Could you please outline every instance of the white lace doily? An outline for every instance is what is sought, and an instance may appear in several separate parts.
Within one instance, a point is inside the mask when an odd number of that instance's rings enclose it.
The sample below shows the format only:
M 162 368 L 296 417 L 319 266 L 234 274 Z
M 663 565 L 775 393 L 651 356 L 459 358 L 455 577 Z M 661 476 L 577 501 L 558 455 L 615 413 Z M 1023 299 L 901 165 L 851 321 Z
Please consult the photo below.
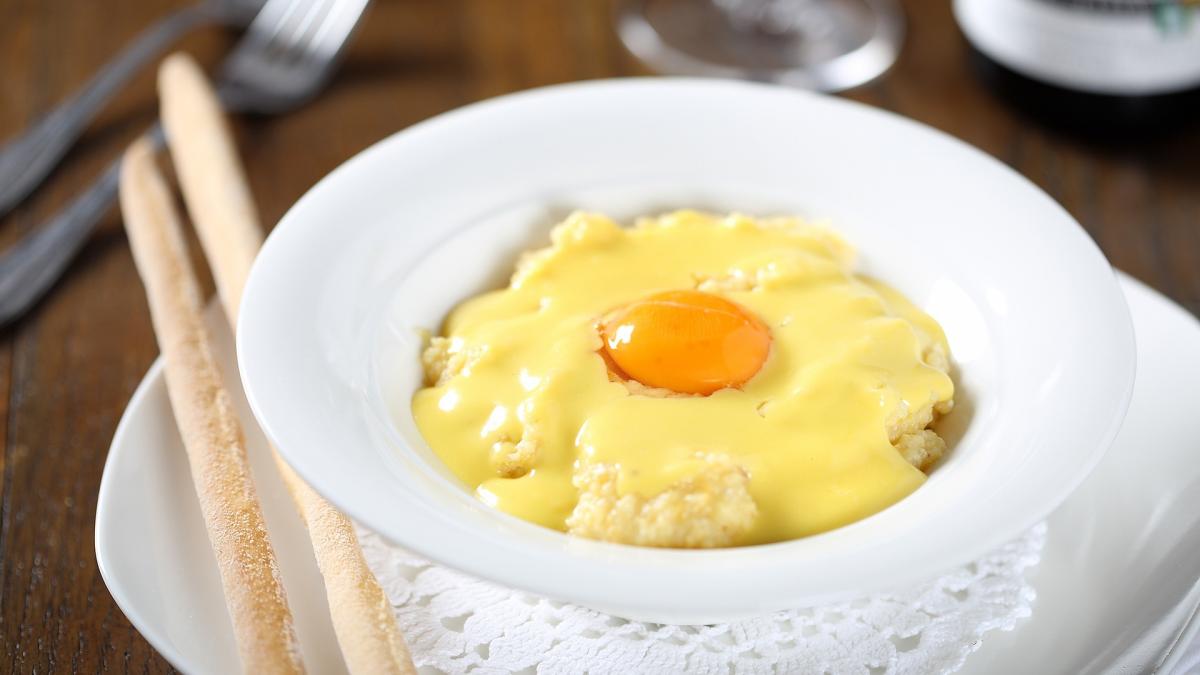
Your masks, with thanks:
M 1046 525 L 1041 524 L 987 556 L 915 588 L 812 609 L 786 611 L 734 623 L 706 626 L 675 626 L 633 622 L 496 586 L 433 564 L 385 542 L 381 537 L 360 527 L 359 534 L 366 558 L 388 594 L 417 666 L 447 673 L 499 674 L 504 673 L 686 673 L 722 675 L 729 673 L 803 673 L 839 675 L 913 674 L 948 673 L 957 670 L 989 630 L 1012 628 L 1019 619 L 1029 616 L 1035 592 L 1025 578 L 1025 571 L 1038 563 L 1045 539 Z

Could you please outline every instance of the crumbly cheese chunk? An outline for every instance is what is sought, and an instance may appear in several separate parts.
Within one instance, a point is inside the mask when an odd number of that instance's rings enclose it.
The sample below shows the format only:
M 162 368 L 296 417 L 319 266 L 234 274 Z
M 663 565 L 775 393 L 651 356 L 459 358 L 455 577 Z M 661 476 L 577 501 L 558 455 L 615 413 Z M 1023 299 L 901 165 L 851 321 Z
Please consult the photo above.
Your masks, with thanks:
M 431 337 L 428 345 L 422 352 L 422 361 L 427 381 L 434 386 L 443 384 L 452 378 L 468 370 L 470 366 L 479 357 L 478 350 L 468 349 L 462 339 L 448 337 Z
M 937 433 L 928 428 L 918 432 L 904 435 L 893 441 L 893 445 L 910 464 L 923 471 L 928 471 L 942 456 L 946 449 L 946 443 Z
M 951 411 L 954 403 L 953 399 L 936 400 L 932 399 L 914 410 L 903 400 L 889 419 L 887 429 L 889 440 L 906 461 L 922 471 L 928 472 L 945 453 L 948 444 L 930 426 L 941 416 Z M 948 374 L 950 363 L 941 344 L 935 343 L 926 349 L 923 356 L 926 364 Z
M 493 468 L 499 476 L 506 478 L 517 478 L 525 475 L 533 470 L 538 456 L 540 443 L 537 428 L 531 425 L 525 425 L 522 431 L 520 440 L 514 441 L 505 437 L 493 443 L 489 459 Z
M 749 476 L 728 455 L 705 455 L 703 468 L 695 474 L 650 497 L 633 494 L 618 494 L 618 469 L 606 464 L 587 464 L 575 473 L 574 484 L 580 491 L 580 499 L 567 521 L 568 530 L 574 535 L 614 542 L 647 546 L 690 548 L 727 547 L 751 527 L 759 511 L 749 491 Z

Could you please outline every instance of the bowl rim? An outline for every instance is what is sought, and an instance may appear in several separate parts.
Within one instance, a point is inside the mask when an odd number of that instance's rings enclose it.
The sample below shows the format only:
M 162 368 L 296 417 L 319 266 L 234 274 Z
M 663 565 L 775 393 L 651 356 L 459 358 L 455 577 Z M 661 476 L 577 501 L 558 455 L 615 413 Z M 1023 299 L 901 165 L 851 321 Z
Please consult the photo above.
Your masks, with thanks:
M 315 489 L 345 512 L 383 535 L 439 563 L 530 592 L 601 608 L 611 607 L 612 578 L 589 589 L 555 575 L 534 576 L 505 568 L 498 572 L 494 560 L 470 559 L 439 538 L 430 539 L 437 517 L 416 527 L 411 519 L 399 526 L 362 500 L 354 499 L 322 473 L 322 469 L 288 440 L 287 431 L 275 425 L 260 382 L 251 344 L 260 325 L 252 316 L 271 270 L 277 266 L 286 240 L 297 237 L 307 209 L 318 199 L 332 198 L 341 183 L 400 149 L 408 139 L 463 123 L 475 123 L 493 111 L 510 106 L 528 106 L 562 97 L 671 89 L 705 90 L 717 96 L 756 95 L 787 96 L 814 106 L 828 106 L 879 120 L 954 146 L 979 161 L 1001 168 L 1011 179 L 1043 196 L 1057 221 L 1071 224 L 1081 260 L 1102 264 L 1112 287 L 1094 290 L 1107 298 L 1109 339 L 1114 353 L 1125 355 L 1126 368 L 1112 368 L 1113 393 L 1109 418 L 1097 435 L 1097 448 L 1052 498 L 1043 498 L 1037 507 L 957 549 L 942 559 L 943 569 L 964 563 L 1013 538 L 1055 509 L 1091 472 L 1115 437 L 1131 398 L 1134 372 L 1133 329 L 1128 307 L 1117 285 L 1116 278 L 1097 245 L 1063 209 L 1028 180 L 985 153 L 949 135 L 893 113 L 858 103 L 763 84 L 690 78 L 623 78 L 569 83 L 523 91 L 470 104 L 429 119 L 395 133 L 355 155 L 318 182 L 286 212 L 263 246 L 248 281 L 237 333 L 237 349 L 242 378 L 252 410 L 270 440 L 296 470 Z M 703 560 L 716 565 L 751 565 L 759 570 L 776 569 L 807 544 L 854 527 L 863 521 L 829 532 L 798 540 L 738 548 L 701 550 L 655 549 L 584 540 L 534 526 L 497 511 L 495 516 L 541 531 L 540 537 L 560 538 L 556 545 L 587 551 L 593 564 L 607 560 L 616 571 L 684 566 Z M 802 604 L 825 602 L 883 590 L 933 575 L 938 569 L 912 570 L 851 589 L 841 588 L 806 595 Z M 652 615 L 662 603 L 654 598 L 625 597 L 619 600 L 624 616 Z M 532 551 L 497 543 L 490 553 L 511 564 L 534 556 Z M 678 610 L 702 612 L 702 602 Z M 741 610 L 752 609 L 754 601 L 743 601 Z M 463 531 L 448 536 L 467 536 Z

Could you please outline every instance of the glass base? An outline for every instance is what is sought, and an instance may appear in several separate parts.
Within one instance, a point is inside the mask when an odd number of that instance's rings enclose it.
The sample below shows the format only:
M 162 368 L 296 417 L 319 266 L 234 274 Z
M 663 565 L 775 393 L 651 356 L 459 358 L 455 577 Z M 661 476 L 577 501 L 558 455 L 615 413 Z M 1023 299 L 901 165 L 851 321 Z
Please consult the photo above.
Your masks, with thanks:
M 904 33 L 903 14 L 893 0 L 625 0 L 618 9 L 617 30 L 626 47 L 649 67 L 665 74 L 728 77 L 780 83 L 820 91 L 840 91 L 867 83 L 884 73 L 895 62 Z

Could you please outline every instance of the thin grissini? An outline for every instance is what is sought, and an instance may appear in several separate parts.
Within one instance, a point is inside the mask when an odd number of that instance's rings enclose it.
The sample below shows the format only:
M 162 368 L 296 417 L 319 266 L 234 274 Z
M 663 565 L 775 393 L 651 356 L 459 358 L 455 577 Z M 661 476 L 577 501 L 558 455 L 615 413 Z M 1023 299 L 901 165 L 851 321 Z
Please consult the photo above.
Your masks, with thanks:
M 244 284 L 264 238 L 246 176 L 217 98 L 203 72 L 189 56 L 178 54 L 169 57 L 160 68 L 159 83 L 162 117 L 173 162 L 190 215 L 211 268 L 228 321 L 234 327 Z M 364 558 L 352 523 L 301 480 L 272 448 L 281 475 L 308 530 L 318 565 L 324 580 L 334 629 L 347 666 L 352 673 L 410 674 L 415 672 L 406 644 L 396 624 L 391 605 Z
M 136 266 L 144 284 L 158 344 L 165 360 L 165 377 L 170 402 L 184 443 L 197 496 L 217 564 L 244 672 L 289 674 L 304 673 L 287 598 L 251 474 L 242 429 L 228 391 L 224 387 L 208 333 L 203 322 L 201 292 L 186 251 L 180 219 L 166 183 L 156 165 L 153 147 L 145 138 L 134 143 L 125 153 L 120 176 L 120 203 Z

